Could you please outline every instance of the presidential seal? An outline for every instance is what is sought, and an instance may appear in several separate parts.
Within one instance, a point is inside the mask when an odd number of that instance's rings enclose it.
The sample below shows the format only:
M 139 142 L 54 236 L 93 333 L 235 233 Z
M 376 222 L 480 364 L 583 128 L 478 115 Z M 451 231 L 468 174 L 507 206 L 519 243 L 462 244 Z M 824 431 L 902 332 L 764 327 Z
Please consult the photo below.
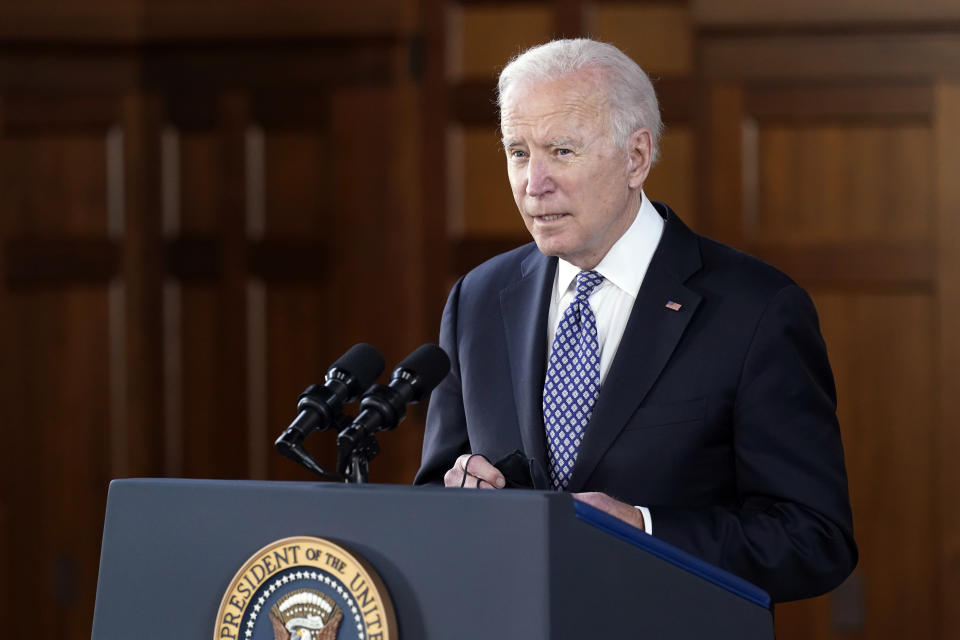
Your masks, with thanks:
M 393 604 L 380 578 L 364 560 L 328 540 L 312 537 L 292 537 L 276 541 L 255 552 L 235 575 L 222 599 L 217 615 L 214 640 L 398 640 Z

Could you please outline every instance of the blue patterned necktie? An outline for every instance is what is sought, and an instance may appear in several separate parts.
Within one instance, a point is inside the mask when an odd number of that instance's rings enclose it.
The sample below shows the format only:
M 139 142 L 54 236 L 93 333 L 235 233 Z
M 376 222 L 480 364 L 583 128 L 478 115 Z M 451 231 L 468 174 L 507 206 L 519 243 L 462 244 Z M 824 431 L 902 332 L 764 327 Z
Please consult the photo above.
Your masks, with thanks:
M 590 418 L 600 387 L 600 351 L 595 317 L 588 301 L 593 290 L 603 281 L 603 277 L 594 271 L 581 271 L 577 276 L 575 298 L 563 314 L 554 338 L 545 381 L 543 396 L 543 413 L 549 448 L 551 481 L 555 489 L 566 489 L 569 481 L 586 426 Z

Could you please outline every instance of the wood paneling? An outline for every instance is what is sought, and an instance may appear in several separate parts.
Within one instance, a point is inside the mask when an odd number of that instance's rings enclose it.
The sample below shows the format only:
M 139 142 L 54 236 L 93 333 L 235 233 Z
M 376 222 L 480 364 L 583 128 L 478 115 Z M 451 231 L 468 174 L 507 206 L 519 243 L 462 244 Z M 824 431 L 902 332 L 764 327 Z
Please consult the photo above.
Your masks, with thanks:
M 487 127 L 452 128 L 449 134 L 451 139 L 449 149 L 450 167 L 456 169 L 453 177 L 456 182 L 450 187 L 451 199 L 449 209 L 451 220 L 449 226 L 452 235 L 481 236 L 514 236 L 522 238 L 526 233 L 521 217 L 517 210 L 507 178 L 506 161 L 497 130 Z
M 181 315 L 170 320 L 176 323 L 177 340 L 171 339 L 169 329 L 167 349 L 177 349 L 180 368 L 172 378 L 176 388 L 167 391 L 177 393 L 177 404 L 180 420 L 170 426 L 177 430 L 175 435 L 166 429 L 166 439 L 175 438 L 176 442 L 166 444 L 171 459 L 167 463 L 175 468 L 176 474 L 185 477 L 245 478 L 248 467 L 247 440 L 244 436 L 246 422 L 243 418 L 245 407 L 244 389 L 224 375 L 223 363 L 234 360 L 235 336 L 228 328 L 244 310 L 225 306 L 223 294 L 211 284 L 183 284 L 172 295 L 178 295 L 176 302 L 168 301 Z
M 937 278 L 936 257 L 933 253 L 929 242 L 892 241 L 878 242 L 855 240 L 798 245 L 794 243 L 775 244 L 750 242 L 743 245 L 752 254 L 773 264 L 804 285 L 814 285 L 856 290 L 871 290 L 884 289 L 928 291 L 934 289 Z
M 3 525 L 0 572 L 21 579 L 4 581 L 0 613 L 14 636 L 88 638 L 108 479 L 124 475 L 308 478 L 272 450 L 273 439 L 294 418 L 297 395 L 308 384 L 321 381 L 327 365 L 355 342 L 366 340 L 382 348 L 391 366 L 429 335 L 423 328 L 423 237 L 415 166 L 419 152 L 418 97 L 410 77 L 412 49 L 397 21 L 412 5 L 369 2 L 375 14 L 299 6 L 173 7 L 162 9 L 146 31 L 122 24 L 130 14 L 118 9 L 113 28 L 95 24 L 105 7 L 89 7 L 91 21 L 61 41 L 56 21 L 27 25 L 29 11 L 0 7 L 0 17 L 21 17 L 22 38 L 5 21 L 0 27 L 0 336 L 1 420 L 12 444 L 0 458 L 0 515 Z M 417 465 L 421 414 L 398 430 L 372 468 L 381 481 L 410 482 Z M 339 24 L 302 24 L 293 34 L 338 34 L 321 38 L 272 38 L 296 21 L 343 14 Z M 48 614 L 39 630 L 27 615 L 41 601 Z M 333 449 L 332 433 L 309 446 Z M 248 28 L 259 37 L 247 42 L 218 36 L 244 37 Z M 260 30 L 253 16 L 270 14 Z M 215 22 L 236 9 L 235 19 Z
M 696 191 L 696 138 L 694 130 L 688 126 L 668 127 L 661 140 L 660 158 L 650 173 L 644 187 L 645 192 L 650 199 L 667 202 L 689 226 L 696 227 L 698 218 L 694 198 Z
M 4 261 L 3 273 L 10 288 L 21 288 L 27 286 L 56 286 L 74 282 L 88 282 L 105 283 L 116 275 L 119 264 L 118 247 L 114 241 L 104 238 L 76 239 L 69 236 L 38 238 L 31 236 L 9 238 L 2 253 Z
M 264 190 L 265 207 L 270 213 L 265 234 L 287 239 L 322 240 L 322 231 L 337 228 L 337 218 L 333 204 L 333 167 L 336 155 L 340 150 L 335 148 L 326 129 L 318 127 L 309 129 L 299 128 L 276 131 L 269 129 L 265 132 L 263 148 Z
M 784 78 L 861 83 L 871 81 L 909 78 L 915 80 L 933 77 L 960 78 L 960 35 L 951 30 L 928 33 L 865 33 L 839 34 L 831 32 L 808 34 L 789 31 L 777 34 L 760 34 L 751 31 L 741 35 L 719 36 L 703 42 L 701 46 L 701 71 L 711 77 L 777 81 Z
M 682 4 L 610 3 L 598 3 L 588 7 L 585 30 L 590 36 L 615 45 L 634 60 L 649 74 L 654 77 L 661 75 L 685 75 L 693 73 L 693 30 L 688 9 Z
M 106 211 L 109 194 L 107 180 L 107 130 L 70 129 L 64 132 L 9 134 L 3 136 L 2 190 L 0 201 L 11 229 L 22 237 L 71 234 L 105 238 L 108 230 Z M 37 183 L 44 188 L 34 188 Z
M 845 124 L 808 121 L 797 125 L 759 124 L 757 162 L 758 168 L 755 220 L 745 220 L 747 238 L 784 244 L 802 244 L 848 240 L 919 239 L 928 238 L 932 227 L 933 187 L 931 132 L 928 126 L 910 124 L 881 126 L 859 123 Z
M 799 3 L 788 0 L 725 0 L 721 3 L 714 0 L 690 0 L 691 10 L 698 24 L 713 27 L 721 26 L 758 27 L 773 25 L 806 26 L 810 25 L 819 26 L 871 25 L 917 23 L 921 26 L 932 24 L 942 24 L 944 20 L 960 20 L 960 7 L 952 0 L 918 0 L 910 3 L 897 0 L 813 0 Z
M 0 466 L 0 502 L 4 576 L 2 598 L 10 635 L 38 634 L 35 620 L 14 613 L 42 600 L 49 614 L 38 629 L 42 637 L 82 637 L 89 633 L 97 571 L 97 556 L 106 488 L 112 465 L 118 388 L 111 384 L 116 355 L 110 337 L 113 305 L 109 282 L 121 272 L 121 253 L 111 233 L 111 202 L 115 202 L 116 186 L 111 169 L 122 152 L 109 128 L 119 111 L 117 100 L 28 97 L 4 98 L 0 134 L 0 240 L 4 274 L 0 286 L 0 351 L 4 365 L 0 374 L 0 418 L 6 442 Z
M 347 6 L 334 3 L 315 3 L 292 0 L 265 2 L 261 0 L 242 0 L 225 5 L 221 3 L 156 0 L 97 0 L 78 4 L 61 0 L 47 0 L 28 4 L 9 2 L 0 3 L 0 40 L 22 43 L 60 41 L 65 42 L 122 44 L 187 40 L 206 41 L 213 39 L 305 37 L 316 38 L 407 33 L 415 26 L 414 3 L 389 0 L 367 0 Z
M 66 637 L 79 638 L 89 634 L 97 575 L 97 556 L 111 457 L 110 418 L 109 352 L 107 288 L 101 285 L 25 293 L 4 297 L 2 318 L 4 363 L 1 388 L 0 424 L 4 425 L 5 452 L 0 470 L 0 501 L 7 516 L 0 537 L 5 553 L 5 576 L 0 591 L 8 612 L 5 632 L 13 636 Z M 47 615 L 38 620 L 18 612 L 42 599 Z
M 862 623 L 842 634 L 833 625 L 830 596 L 777 607 L 777 638 L 895 638 L 910 635 L 934 638 L 936 602 L 930 597 L 937 573 L 936 553 L 930 543 L 937 519 L 934 467 L 930 463 L 935 456 L 934 434 L 916 428 L 935 420 L 936 392 L 934 386 L 935 337 L 930 330 L 935 322 L 935 304 L 931 294 L 917 293 L 889 294 L 838 293 L 813 289 L 836 380 L 840 400 L 838 410 L 844 440 L 860 558 L 856 574 L 862 583 Z M 910 514 L 906 518 L 890 517 L 894 514 Z
M 808 120 L 814 117 L 824 120 L 861 122 L 924 121 L 931 117 L 933 106 L 933 93 L 928 83 L 906 84 L 882 84 L 871 83 L 858 86 L 809 86 L 800 91 L 788 87 L 763 85 L 752 88 L 748 96 L 746 110 L 757 119 L 786 121 L 795 120 Z
M 939 518 L 936 528 L 938 541 L 939 629 L 941 637 L 956 637 L 960 632 L 960 609 L 956 605 L 960 592 L 960 511 L 956 508 L 960 501 L 960 395 L 960 334 L 957 329 L 960 324 L 960 179 L 960 152 L 955 141 L 960 139 L 960 84 L 954 82 L 938 84 L 935 96 L 935 158 L 937 193 L 936 233 L 937 271 L 937 302 L 934 332 L 937 350 L 935 391 L 938 410 L 931 425 L 918 424 L 923 431 L 932 430 L 937 448 L 937 475 L 936 496 Z
M 170 201 L 172 207 L 168 216 L 170 220 L 167 224 L 169 231 L 166 235 L 173 237 L 175 231 L 184 234 L 216 233 L 223 187 L 217 173 L 221 154 L 215 132 L 209 129 L 180 131 L 170 126 L 165 132 L 168 136 L 176 134 L 176 142 L 169 151 L 171 164 L 168 169 L 171 178 L 175 180 L 165 191 L 164 198 Z
M 705 33 L 700 54 L 709 79 L 703 168 L 708 178 L 709 225 L 722 237 L 782 268 L 815 294 L 838 385 L 839 406 L 861 562 L 854 576 L 833 595 L 777 608 L 777 636 L 784 638 L 837 638 L 954 637 L 957 584 L 957 548 L 942 522 L 953 517 L 959 483 L 955 476 L 957 443 L 949 414 L 954 393 L 942 391 L 952 371 L 942 355 L 959 320 L 952 304 L 958 240 L 954 223 L 958 205 L 943 167 L 956 167 L 955 153 L 942 143 L 959 106 L 942 107 L 928 76 L 953 77 L 957 69 L 946 53 L 956 41 L 945 33 L 870 33 L 866 28 L 847 34 L 831 31 L 788 31 L 779 34 L 726 30 Z
M 550 39 L 554 31 L 554 12 L 550 6 L 540 3 L 519 4 L 513 5 L 450 5 L 448 9 L 448 78 L 453 79 L 476 77 L 494 77 L 510 58 L 526 48 Z

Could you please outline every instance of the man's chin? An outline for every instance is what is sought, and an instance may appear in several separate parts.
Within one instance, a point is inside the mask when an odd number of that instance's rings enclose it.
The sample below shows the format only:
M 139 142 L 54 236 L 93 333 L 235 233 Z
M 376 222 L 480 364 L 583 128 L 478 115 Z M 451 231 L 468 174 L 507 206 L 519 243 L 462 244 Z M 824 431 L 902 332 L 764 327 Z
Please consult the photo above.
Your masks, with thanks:
M 563 244 L 551 239 L 538 238 L 534 235 L 534 239 L 539 251 L 547 256 L 563 258 L 566 253 Z

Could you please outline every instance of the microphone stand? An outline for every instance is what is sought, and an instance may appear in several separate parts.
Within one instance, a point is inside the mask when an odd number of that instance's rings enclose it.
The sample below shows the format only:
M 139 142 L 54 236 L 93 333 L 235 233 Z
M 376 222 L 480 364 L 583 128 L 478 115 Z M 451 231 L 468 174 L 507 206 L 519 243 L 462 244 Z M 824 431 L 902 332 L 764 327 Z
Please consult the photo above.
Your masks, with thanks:
M 306 450 L 302 444 L 302 438 L 298 433 L 290 437 L 286 431 L 275 443 L 276 448 L 281 454 L 320 476 L 324 479 L 340 482 L 350 482 L 349 478 L 345 477 L 342 465 L 338 464 L 339 473 L 331 473 L 319 464 Z M 352 424 L 352 417 L 348 415 L 337 416 L 338 429 L 342 429 Z M 379 452 L 376 442 L 372 444 L 378 449 L 370 457 Z
M 277 441 L 276 446 L 278 452 L 296 463 L 320 476 L 321 478 L 338 481 L 342 481 L 343 477 L 337 474 L 331 473 L 325 470 L 306 450 L 301 444 L 283 442 Z
M 338 452 L 337 472 L 333 473 L 326 470 L 311 456 L 296 438 L 286 438 L 282 436 L 275 442 L 278 452 L 324 479 L 347 483 L 363 484 L 369 482 L 369 462 L 380 453 L 380 447 L 372 432 L 351 425 L 353 418 L 348 415 L 343 415 L 338 418 L 339 427 L 343 429 L 337 438 Z
M 369 482 L 369 463 L 380 451 L 380 447 L 373 434 L 353 427 L 349 427 L 340 433 L 337 439 L 338 451 L 338 471 L 344 482 L 360 484 Z

